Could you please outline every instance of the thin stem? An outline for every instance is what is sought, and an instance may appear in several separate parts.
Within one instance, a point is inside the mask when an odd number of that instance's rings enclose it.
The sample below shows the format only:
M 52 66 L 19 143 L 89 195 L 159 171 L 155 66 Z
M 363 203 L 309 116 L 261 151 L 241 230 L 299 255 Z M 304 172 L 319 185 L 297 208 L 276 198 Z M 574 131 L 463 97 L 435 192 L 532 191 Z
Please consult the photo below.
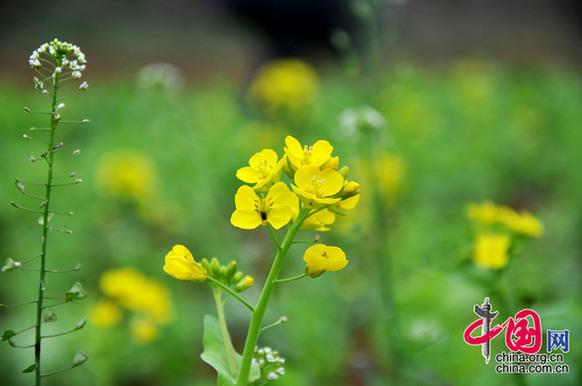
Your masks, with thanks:
M 305 273 L 303 273 L 301 274 L 287 278 L 282 279 L 278 279 L 273 282 L 276 284 L 286 283 L 301 279 L 307 276 L 307 274 Z
M 42 381 L 41 367 L 42 319 L 43 306 L 45 286 L 45 282 L 47 247 L 47 240 L 49 228 L 48 223 L 49 218 L 53 171 L 54 152 L 51 151 L 54 145 L 54 139 L 58 121 L 55 117 L 57 102 L 57 95 L 59 83 L 59 74 L 55 74 L 53 81 L 53 89 L 51 106 L 50 137 L 48 147 L 48 157 L 47 162 L 48 166 L 47 177 L 45 188 L 45 201 L 42 226 L 41 253 L 41 258 L 39 278 L 38 297 L 36 311 L 36 320 L 34 353 L 35 361 L 35 386 L 40 386 Z
M 225 351 L 231 374 L 236 377 L 237 372 L 236 361 L 234 355 L 234 349 L 228 329 L 226 322 L 224 311 L 224 307 L 222 299 L 222 293 L 221 289 L 217 287 L 213 287 L 213 295 L 215 300 L 217 311 L 218 318 L 222 336 L 225 348 Z
M 249 377 L 252 359 L 257 343 L 262 323 L 266 309 L 272 290 L 280 272 L 283 261 L 298 231 L 310 211 L 302 209 L 296 220 L 288 230 L 279 250 L 278 250 L 252 316 L 249 327 L 245 343 L 239 376 L 237 382 L 237 386 L 247 386 Z
M 272 239 L 277 248 L 278 251 L 282 250 L 281 249 L 281 245 L 278 240 L 276 236 L 272 227 L 268 224 L 267 223 L 267 228 Z
M 287 320 L 288 319 L 284 316 L 283 316 L 276 321 L 266 326 L 261 328 L 260 331 L 261 333 L 269 329 L 277 326 L 286 322 Z
M 226 291 L 235 298 L 252 312 L 254 311 L 254 307 L 232 289 L 219 281 L 209 276 L 206 278 L 213 283 Z

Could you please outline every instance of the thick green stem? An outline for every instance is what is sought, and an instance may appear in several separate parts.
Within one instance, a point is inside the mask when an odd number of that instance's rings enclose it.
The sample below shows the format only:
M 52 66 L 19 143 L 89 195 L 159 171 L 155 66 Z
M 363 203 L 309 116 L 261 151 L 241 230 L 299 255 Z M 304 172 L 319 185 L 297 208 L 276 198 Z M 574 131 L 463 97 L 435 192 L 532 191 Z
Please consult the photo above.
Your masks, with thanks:
M 51 116 L 49 140 L 47 151 L 45 156 L 47 161 L 48 167 L 45 191 L 44 200 L 43 215 L 41 247 L 39 282 L 36 312 L 35 343 L 34 347 L 35 365 L 35 386 L 40 386 L 42 381 L 41 368 L 42 317 L 45 285 L 46 262 L 47 250 L 47 241 L 49 226 L 48 227 L 53 173 L 53 165 L 54 153 L 53 149 L 54 143 L 54 138 L 58 120 L 56 116 L 57 96 L 59 81 L 59 75 L 57 72 L 53 79 L 53 88 L 51 108 Z
M 237 386 L 247 386 L 249 377 L 252 359 L 258 340 L 262 323 L 270 296 L 281 269 L 282 263 L 297 233 L 308 214 L 308 210 L 303 209 L 300 213 L 296 220 L 289 229 L 276 255 L 252 316 L 246 338 Z
M 226 322 L 223 303 L 222 298 L 222 289 L 213 286 L 213 293 L 216 305 L 217 310 L 217 314 L 225 348 L 225 352 L 231 373 L 235 377 L 237 373 L 236 361 L 234 355 L 234 349 L 228 329 Z

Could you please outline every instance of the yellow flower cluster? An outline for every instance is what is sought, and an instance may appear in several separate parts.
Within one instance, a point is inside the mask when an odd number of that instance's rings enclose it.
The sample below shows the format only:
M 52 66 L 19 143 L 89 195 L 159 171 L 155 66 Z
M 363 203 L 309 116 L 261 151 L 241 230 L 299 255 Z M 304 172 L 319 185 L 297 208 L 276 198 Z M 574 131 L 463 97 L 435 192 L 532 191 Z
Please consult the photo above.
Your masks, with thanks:
M 157 281 L 149 278 L 138 271 L 131 268 L 120 268 L 105 272 L 100 278 L 100 287 L 103 297 L 98 303 L 93 306 L 90 312 L 90 321 L 99 327 L 106 328 L 116 326 L 122 321 L 124 309 L 132 313 L 130 329 L 134 338 L 141 343 L 147 343 L 158 337 L 158 327 L 167 323 L 173 318 L 168 290 Z
M 473 259 L 476 265 L 482 268 L 495 269 L 499 269 L 504 267 L 508 264 L 510 250 L 513 240 L 513 236 L 540 237 L 544 231 L 543 224 L 529 212 L 517 212 L 510 207 L 497 205 L 489 201 L 478 203 L 472 203 L 467 206 L 467 217 L 473 221 L 477 227 L 477 234 L 474 246 Z
M 535 217 L 530 213 L 526 211 L 521 212 L 517 212 L 510 207 L 497 205 L 489 201 L 469 204 L 467 208 L 467 215 L 471 220 L 484 225 L 499 225 L 503 226 L 510 231 L 519 234 L 530 237 L 539 237 L 543 234 L 544 230 L 543 224 Z
M 231 223 L 236 227 L 248 230 L 263 226 L 269 226 L 275 229 L 279 229 L 290 223 L 296 222 L 301 212 L 305 214 L 300 220 L 303 228 L 312 229 L 319 231 L 328 231 L 336 218 L 336 213 L 342 213 L 355 207 L 360 199 L 359 183 L 345 179 L 349 168 L 341 167 L 339 157 L 333 155 L 333 147 L 327 140 L 319 140 L 311 145 L 302 145 L 295 137 L 287 136 L 285 140 L 284 154 L 280 159 L 273 149 L 264 149 L 253 155 L 249 161 L 249 165 L 239 169 L 236 174 L 240 180 L 254 186 L 242 185 L 237 191 L 235 197 L 235 210 L 231 217 Z M 331 271 L 343 268 L 347 262 L 343 254 L 342 265 L 336 262 L 337 251 L 332 247 L 318 246 L 333 249 L 324 253 L 309 254 L 308 269 L 311 274 L 320 271 L 321 266 Z M 290 187 L 282 181 L 283 171 L 292 181 Z M 314 259 L 319 261 L 319 265 L 314 263 Z
M 260 68 L 256 76 L 249 89 L 249 97 L 252 103 L 258 107 L 263 113 L 271 117 L 292 116 L 299 114 L 312 103 L 315 98 L 317 87 L 317 75 L 315 71 L 308 63 L 295 59 L 285 59 L 271 62 Z

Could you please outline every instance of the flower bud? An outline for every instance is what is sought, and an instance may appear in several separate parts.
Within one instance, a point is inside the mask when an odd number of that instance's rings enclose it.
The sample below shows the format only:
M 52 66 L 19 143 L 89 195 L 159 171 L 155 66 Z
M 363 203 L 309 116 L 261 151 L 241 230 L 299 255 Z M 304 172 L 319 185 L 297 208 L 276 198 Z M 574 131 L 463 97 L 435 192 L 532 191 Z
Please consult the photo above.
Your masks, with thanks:
M 233 276 L 235 275 L 237 267 L 237 265 L 236 261 L 232 261 L 226 266 L 226 270 L 225 279 L 227 282 L 232 282 Z
M 238 271 L 233 275 L 232 280 L 233 283 L 237 283 L 244 277 L 244 273 L 240 271 Z
M 347 166 L 342 166 L 344 167 L 340 168 L 338 172 L 343 176 L 346 177 L 349 171 L 349 167 Z
M 237 292 L 241 292 L 251 287 L 254 283 L 254 278 L 251 276 L 247 275 L 242 279 L 235 285 L 235 289 Z
M 339 165 L 339 157 L 337 156 L 333 156 L 335 157 L 331 157 L 326 163 L 321 166 L 321 169 L 330 168 L 336 170 L 338 169 Z

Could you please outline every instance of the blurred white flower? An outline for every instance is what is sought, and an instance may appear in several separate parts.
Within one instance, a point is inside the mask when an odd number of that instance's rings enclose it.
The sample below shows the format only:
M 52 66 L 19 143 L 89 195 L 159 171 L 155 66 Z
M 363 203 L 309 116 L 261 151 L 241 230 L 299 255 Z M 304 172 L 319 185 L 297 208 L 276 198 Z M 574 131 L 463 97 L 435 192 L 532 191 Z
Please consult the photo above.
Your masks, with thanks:
M 386 121 L 382 114 L 375 109 L 369 106 L 363 106 L 361 107 L 348 109 L 343 111 L 339 116 L 339 123 L 341 131 L 348 137 L 357 138 L 362 134 L 365 133 L 381 132 L 386 126 Z
M 182 71 L 173 64 L 165 63 L 153 63 L 143 66 L 138 72 L 136 78 L 138 86 L 143 89 L 150 89 L 159 88 L 168 93 L 175 93 L 181 91 L 185 84 L 185 79 Z

